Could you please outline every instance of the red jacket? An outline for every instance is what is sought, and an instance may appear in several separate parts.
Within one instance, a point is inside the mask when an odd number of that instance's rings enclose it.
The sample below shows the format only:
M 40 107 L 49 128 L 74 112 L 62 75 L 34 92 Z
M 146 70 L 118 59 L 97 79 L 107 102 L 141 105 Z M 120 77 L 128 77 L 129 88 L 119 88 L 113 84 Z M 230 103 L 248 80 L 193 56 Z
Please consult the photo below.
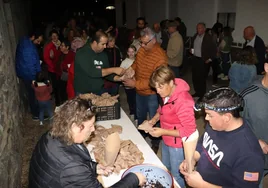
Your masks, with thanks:
M 68 54 L 65 54 L 61 53 L 61 54 L 58 61 L 61 61 L 59 66 L 56 66 L 56 74 L 58 78 L 60 78 L 62 74 L 63 70 L 64 72 L 68 72 L 68 70 L 71 64 L 74 62 L 75 54 L 73 51 L 69 50 Z M 63 58 L 62 60 L 60 59 Z
M 51 100 L 52 85 L 51 84 L 47 85 L 45 83 L 37 82 L 37 86 L 34 85 L 35 80 L 34 82 L 33 80 L 32 88 L 34 89 L 36 98 L 39 101 L 46 101 Z
M 47 65 L 48 67 L 48 71 L 52 73 L 55 73 L 56 69 L 55 71 L 56 64 L 58 61 L 59 57 L 61 53 L 61 51 L 60 50 L 56 48 L 55 44 L 52 42 L 50 42 L 45 46 L 44 51 L 44 61 Z
M 163 140 L 165 144 L 171 147 L 177 148 L 181 148 L 183 147 L 181 138 L 186 136 L 187 137 L 193 133 L 196 129 L 195 117 L 194 112 L 194 101 L 192 97 L 189 93 L 190 88 L 188 84 L 184 80 L 180 79 L 175 79 L 176 86 L 175 90 L 171 95 L 167 103 L 158 107 L 158 111 L 160 115 L 160 122 L 161 128 L 169 130 L 174 130 L 174 129 L 178 130 L 180 137 L 166 136 L 162 136 Z
M 67 85 L 66 89 L 68 97 L 69 100 L 74 98 L 75 97 L 74 82 L 74 62 L 72 62 L 70 68 L 68 70 L 68 78 Z

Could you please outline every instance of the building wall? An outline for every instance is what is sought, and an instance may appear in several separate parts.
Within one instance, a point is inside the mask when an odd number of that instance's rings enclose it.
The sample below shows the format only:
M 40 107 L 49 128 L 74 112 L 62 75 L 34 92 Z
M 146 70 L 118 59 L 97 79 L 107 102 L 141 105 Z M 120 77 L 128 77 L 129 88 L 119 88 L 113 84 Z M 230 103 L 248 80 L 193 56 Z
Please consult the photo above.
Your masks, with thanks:
M 15 71 L 14 54 L 15 54 L 16 42 L 20 35 L 25 34 L 27 30 L 25 29 L 30 26 L 25 24 L 26 14 L 22 16 L 19 13 L 27 3 L 18 1 L 14 1 L 10 3 L 4 3 L 3 0 L 0 0 L 0 107 L 0 178 L 0 187 L 7 188 L 15 188 L 20 187 L 21 169 L 21 161 L 22 141 L 20 126 L 22 123 L 22 117 L 25 109 L 21 97 L 23 93 L 19 86 Z
M 233 33 L 233 35 L 235 42 L 244 42 L 243 36 L 243 32 L 244 28 L 251 25 L 255 28 L 257 35 L 258 35 L 263 39 L 266 44 L 268 44 L 268 30 L 267 13 L 268 1 L 266 0 L 259 0 L 255 2 L 251 0 L 237 0 L 236 11 L 236 19 L 235 30 Z
M 217 6 L 218 11 L 216 12 L 223 13 L 231 13 L 236 12 L 236 10 L 237 0 L 218 0 L 218 8 Z
M 132 0 L 126 0 L 127 8 L 127 14 L 128 26 L 131 28 L 135 27 L 135 19 L 139 16 L 146 16 L 149 25 L 167 18 L 172 19 L 178 15 L 186 25 L 187 29 L 187 35 L 192 36 L 196 31 L 195 27 L 198 22 L 205 22 L 208 28 L 213 26 L 217 19 L 217 13 L 236 12 L 235 31 L 233 32 L 234 42 L 244 42 L 243 35 L 243 30 L 246 26 L 250 25 L 254 26 L 257 34 L 268 44 L 268 25 L 266 20 L 267 14 L 268 0 L 259 0 L 255 3 L 251 0 L 203 0 L 199 1 L 195 0 Z
M 219 1 L 215 0 L 204 0 L 200 1 L 192 0 L 184 1 L 186 0 L 177 0 L 178 2 L 178 15 L 186 25 L 187 29 L 187 35 L 189 36 L 193 36 L 196 31 L 196 26 L 198 22 L 204 22 L 208 28 L 214 26 L 212 25 L 216 22 L 217 16 L 217 9 L 216 7 L 218 6 L 217 2 Z
M 146 20 L 149 24 L 149 25 L 151 28 L 153 24 L 157 22 L 159 22 L 164 19 L 169 18 L 166 14 L 168 8 L 167 5 L 167 0 L 142 0 L 140 1 L 144 1 L 144 8 L 142 9 L 146 10 L 144 12 L 145 14 L 141 16 L 145 16 Z M 151 11 L 148 11 L 149 10 Z
M 139 14 L 140 10 L 138 8 L 138 1 L 140 0 L 126 0 L 126 15 L 127 27 L 130 28 L 134 28 L 136 25 L 136 18 L 140 16 Z
M 173 19 L 178 16 L 178 1 L 174 0 L 176 1 L 172 0 L 169 0 L 168 4 L 169 6 L 169 17 L 167 18 Z

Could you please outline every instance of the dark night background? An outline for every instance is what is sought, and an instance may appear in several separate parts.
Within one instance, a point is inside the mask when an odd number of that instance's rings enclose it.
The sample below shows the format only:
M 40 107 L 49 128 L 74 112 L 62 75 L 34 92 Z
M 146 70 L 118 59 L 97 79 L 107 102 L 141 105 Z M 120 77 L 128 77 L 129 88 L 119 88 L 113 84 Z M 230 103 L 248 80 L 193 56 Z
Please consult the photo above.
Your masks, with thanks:
M 73 17 L 77 18 L 77 14 L 79 11 L 81 15 L 84 12 L 85 15 L 84 18 L 90 20 L 94 17 L 98 17 L 106 20 L 108 25 L 112 25 L 115 26 L 115 10 L 105 10 L 106 6 L 114 5 L 114 0 L 71 0 L 73 1 L 67 0 L 30 0 L 31 5 L 32 9 L 31 15 L 33 26 L 40 26 L 41 22 L 46 22 L 55 21 L 60 24 L 65 24 L 69 18 Z M 76 13 L 76 16 L 73 14 Z

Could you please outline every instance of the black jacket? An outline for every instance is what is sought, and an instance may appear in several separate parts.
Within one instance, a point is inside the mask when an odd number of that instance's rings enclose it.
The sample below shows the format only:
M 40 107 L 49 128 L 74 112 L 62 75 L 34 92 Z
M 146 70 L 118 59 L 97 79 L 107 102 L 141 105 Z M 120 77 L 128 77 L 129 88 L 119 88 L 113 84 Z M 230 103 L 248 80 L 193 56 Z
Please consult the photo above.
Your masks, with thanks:
M 256 35 L 256 37 L 254 47 L 255 51 L 257 56 L 258 62 L 259 63 L 255 64 L 257 68 L 257 74 L 260 75 L 261 75 L 263 71 L 264 73 L 264 66 L 265 60 L 266 48 L 264 42 L 260 37 Z
M 36 146 L 34 151 L 30 162 L 29 179 L 29 188 L 71 188 L 75 187 L 88 188 L 102 188 L 102 186 L 97 179 L 97 175 L 96 170 L 97 163 L 92 160 L 88 151 L 84 145 L 80 145 L 82 148 L 75 144 L 68 146 L 64 144 L 57 139 L 53 139 L 48 132 L 41 137 Z M 131 173 L 117 183 L 111 187 L 118 188 L 134 188 L 138 187 L 139 181 L 136 175 Z
M 205 32 L 203 39 L 201 47 L 201 55 L 203 60 L 205 61 L 209 59 L 213 60 L 214 59 L 215 59 L 217 52 L 217 48 L 216 44 L 213 39 L 213 37 L 206 33 Z M 197 34 L 196 33 L 192 39 L 192 41 L 191 48 L 195 47 L 194 46 L 194 42 L 197 36 Z
M 256 63 L 255 65 L 257 69 L 257 74 L 260 75 L 261 75 L 263 71 L 264 73 L 264 66 L 265 60 L 266 48 L 263 40 L 257 35 L 256 36 L 254 46 L 255 51 L 257 56 L 258 61 L 257 65 Z M 244 44 L 244 48 L 247 44 L 247 40 Z

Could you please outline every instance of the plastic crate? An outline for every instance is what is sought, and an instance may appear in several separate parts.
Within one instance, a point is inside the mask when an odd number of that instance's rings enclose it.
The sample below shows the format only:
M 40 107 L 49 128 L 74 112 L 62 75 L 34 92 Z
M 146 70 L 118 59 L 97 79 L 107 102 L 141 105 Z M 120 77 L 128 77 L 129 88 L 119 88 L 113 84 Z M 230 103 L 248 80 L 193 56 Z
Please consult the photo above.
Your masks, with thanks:
M 121 116 L 120 103 L 118 102 L 116 103 L 112 106 L 107 106 L 97 107 L 97 111 L 96 118 L 97 121 L 102 121 L 109 120 L 120 119 Z

